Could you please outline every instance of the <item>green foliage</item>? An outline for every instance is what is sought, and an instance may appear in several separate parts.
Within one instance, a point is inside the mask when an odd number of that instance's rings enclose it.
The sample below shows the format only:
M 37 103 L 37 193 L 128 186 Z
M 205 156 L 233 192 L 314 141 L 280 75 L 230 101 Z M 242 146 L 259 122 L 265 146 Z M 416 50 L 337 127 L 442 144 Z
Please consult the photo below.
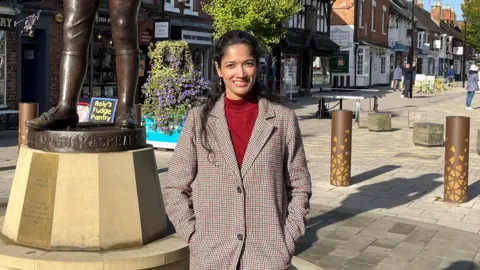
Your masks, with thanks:
M 149 47 L 149 56 L 151 60 L 151 69 L 146 82 L 143 86 L 142 89 L 146 99 L 142 107 L 142 114 L 147 118 L 151 118 L 155 124 L 152 128 L 157 129 L 166 134 L 170 135 L 176 131 L 178 127 L 181 127 L 189 110 L 193 107 L 199 104 L 199 98 L 203 90 L 207 88 L 209 84 L 194 67 L 190 50 L 188 44 L 184 41 L 163 41 Z M 171 55 L 169 63 L 166 58 L 167 54 Z
M 285 33 L 285 29 L 279 25 L 289 20 L 294 15 L 302 10 L 302 6 L 298 0 L 212 0 L 208 3 L 203 3 L 203 10 L 214 18 L 213 26 L 215 30 L 214 36 L 215 40 L 225 33 L 232 30 L 241 30 L 248 31 L 254 35 L 259 41 L 266 52 L 269 52 L 274 45 L 278 44 Z
M 464 0 L 464 4 L 463 2 L 461 6 L 464 16 L 465 21 L 466 19 L 467 25 L 467 44 L 474 47 L 476 50 L 480 50 L 480 0 Z M 463 35 L 465 30 L 464 24 L 461 25 Z

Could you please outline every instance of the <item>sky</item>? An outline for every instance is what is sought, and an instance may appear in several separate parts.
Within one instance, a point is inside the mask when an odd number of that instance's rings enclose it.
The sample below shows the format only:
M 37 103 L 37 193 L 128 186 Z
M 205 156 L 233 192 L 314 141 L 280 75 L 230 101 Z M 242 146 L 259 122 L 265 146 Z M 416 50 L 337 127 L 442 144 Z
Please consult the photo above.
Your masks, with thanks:
M 461 20 L 463 19 L 461 14 L 462 14 L 461 6 L 462 0 L 441 0 L 442 5 L 448 5 L 452 6 L 456 10 L 457 20 Z M 429 11 L 430 13 L 431 9 L 431 4 L 434 2 L 440 1 L 438 0 L 423 0 L 425 10 Z

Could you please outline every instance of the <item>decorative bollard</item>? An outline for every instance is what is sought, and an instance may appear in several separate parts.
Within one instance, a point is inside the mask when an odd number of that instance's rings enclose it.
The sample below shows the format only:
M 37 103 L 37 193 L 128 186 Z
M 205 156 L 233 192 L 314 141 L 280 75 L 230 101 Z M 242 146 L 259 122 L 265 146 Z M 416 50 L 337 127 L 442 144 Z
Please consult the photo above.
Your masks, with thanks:
M 137 126 L 141 126 L 141 118 L 142 120 L 141 113 L 141 104 L 134 104 L 134 113 L 135 121 Z
M 38 103 L 20 103 L 19 106 L 19 121 L 18 130 L 19 134 L 18 135 L 18 149 L 20 150 L 21 146 L 22 146 L 26 143 L 27 139 L 27 135 L 28 129 L 25 124 L 25 121 L 33 119 L 38 117 Z
M 444 202 L 465 203 L 468 199 L 468 186 L 469 150 L 470 117 L 449 116 L 446 121 L 445 161 L 444 182 Z
M 349 186 L 351 178 L 351 154 L 352 132 L 352 111 L 342 110 L 332 112 L 331 149 L 331 160 L 330 183 L 335 186 Z

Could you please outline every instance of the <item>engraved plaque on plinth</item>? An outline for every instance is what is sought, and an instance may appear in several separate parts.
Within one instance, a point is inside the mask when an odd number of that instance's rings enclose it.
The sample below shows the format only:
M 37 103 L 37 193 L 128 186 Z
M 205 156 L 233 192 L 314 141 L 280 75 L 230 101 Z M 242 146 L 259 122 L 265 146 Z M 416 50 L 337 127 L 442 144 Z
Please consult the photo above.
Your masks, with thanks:
M 32 158 L 32 165 L 29 173 L 24 202 L 18 233 L 18 243 L 40 247 L 50 247 L 55 199 L 55 195 L 59 158 L 57 154 L 43 154 L 33 153 Z

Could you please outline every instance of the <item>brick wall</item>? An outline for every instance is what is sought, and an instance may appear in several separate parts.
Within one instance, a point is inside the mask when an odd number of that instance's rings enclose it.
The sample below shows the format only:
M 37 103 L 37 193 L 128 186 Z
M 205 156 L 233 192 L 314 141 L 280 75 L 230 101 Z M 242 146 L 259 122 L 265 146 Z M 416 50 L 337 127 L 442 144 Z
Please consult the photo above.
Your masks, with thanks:
M 6 42 L 7 40 L 7 58 L 6 69 L 7 67 L 6 76 L 6 87 L 7 105 L 9 109 L 17 109 L 17 81 L 16 83 L 17 75 L 17 36 L 15 31 L 7 31 Z
M 333 5 L 331 19 L 330 18 L 331 25 L 353 25 L 354 23 L 354 0 L 342 0 L 340 1 L 335 1 Z
M 362 17 L 362 22 L 359 23 L 357 33 L 357 38 L 362 40 L 369 41 L 379 44 L 388 45 L 388 33 L 389 11 L 389 0 L 376 0 L 375 17 L 374 23 L 375 27 L 375 31 L 372 31 L 372 6 L 373 0 L 365 0 L 363 3 L 363 9 L 362 16 L 360 16 L 360 9 L 359 11 L 358 18 Z M 355 25 L 354 0 L 341 0 L 339 1 L 335 1 L 333 5 L 332 15 L 330 21 L 332 26 L 335 25 Z M 383 34 L 382 31 L 382 15 L 385 15 Z M 383 6 L 385 6 L 386 12 L 383 14 Z M 359 26 L 365 27 L 366 24 L 366 29 Z
M 389 11 L 389 0 L 377 0 L 376 3 L 375 13 L 374 20 L 374 31 L 372 31 L 372 12 L 373 0 L 365 0 L 364 4 L 363 15 L 363 21 L 361 25 L 367 29 L 357 28 L 357 37 L 364 40 L 373 42 L 377 44 L 388 45 L 388 33 Z M 383 34 L 382 31 L 382 16 L 385 16 Z M 385 6 L 386 11 L 387 12 L 383 13 L 383 6 Z

